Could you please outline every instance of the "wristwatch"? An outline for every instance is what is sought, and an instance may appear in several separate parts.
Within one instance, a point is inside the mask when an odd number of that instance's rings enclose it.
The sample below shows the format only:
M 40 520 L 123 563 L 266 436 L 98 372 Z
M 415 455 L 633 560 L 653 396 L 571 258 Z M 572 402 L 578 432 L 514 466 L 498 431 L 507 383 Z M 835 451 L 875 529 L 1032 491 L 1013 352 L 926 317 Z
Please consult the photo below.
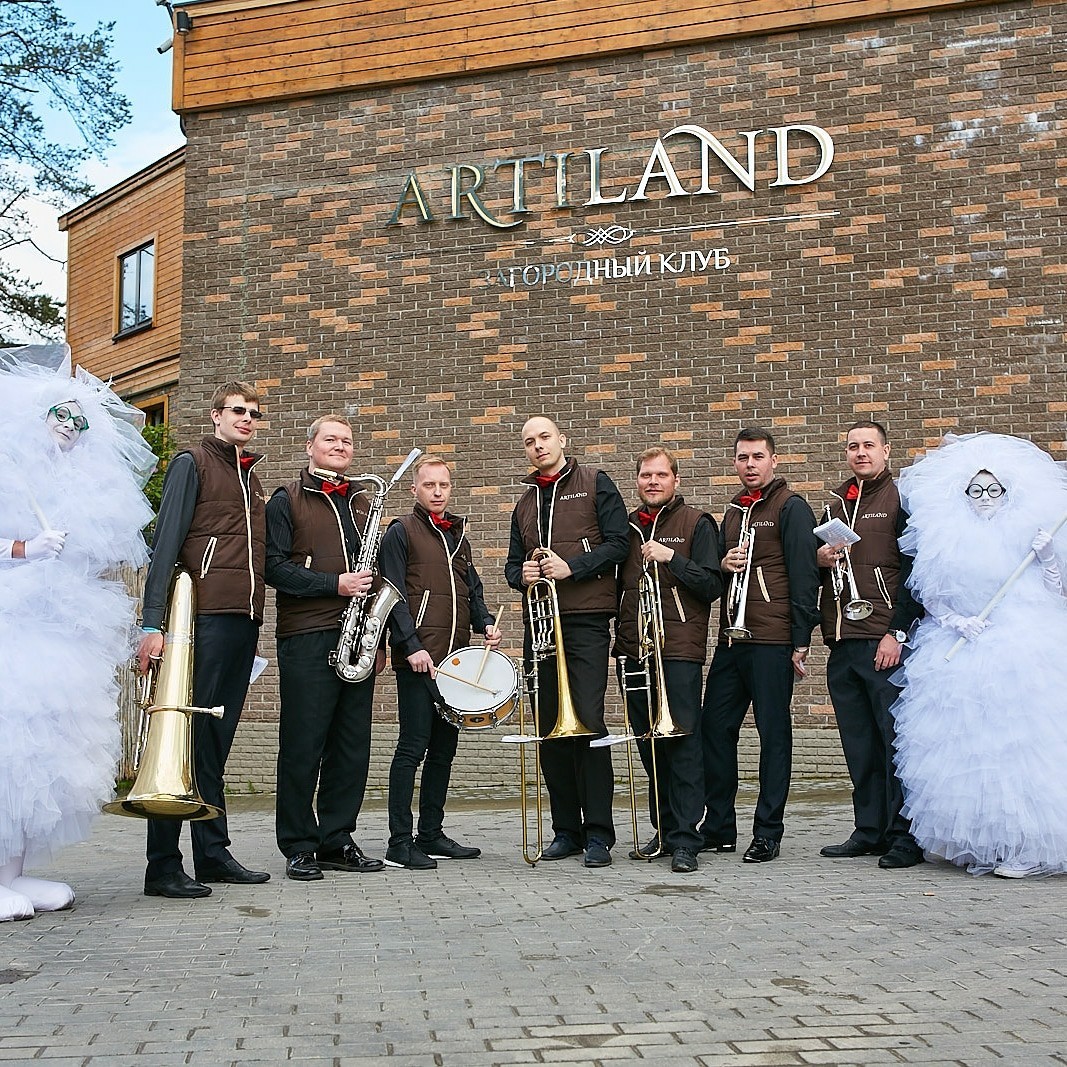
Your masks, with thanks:
M 893 630 L 889 631 L 889 635 L 895 638 L 898 643 L 902 644 L 906 643 L 908 636 L 907 632 L 902 630 Z

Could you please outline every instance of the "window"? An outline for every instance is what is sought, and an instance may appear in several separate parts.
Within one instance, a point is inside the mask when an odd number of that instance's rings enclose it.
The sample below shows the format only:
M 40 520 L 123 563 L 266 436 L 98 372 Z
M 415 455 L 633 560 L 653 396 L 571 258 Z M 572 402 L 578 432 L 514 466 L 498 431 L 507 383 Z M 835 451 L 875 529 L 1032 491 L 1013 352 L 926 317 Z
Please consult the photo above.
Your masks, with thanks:
M 154 300 L 154 242 L 150 242 L 119 257 L 119 302 L 118 335 L 152 324 Z
M 153 426 L 162 425 L 168 423 L 169 403 L 169 398 L 166 393 L 151 397 L 132 401 L 133 406 L 145 412 L 146 420 L 146 426 Z

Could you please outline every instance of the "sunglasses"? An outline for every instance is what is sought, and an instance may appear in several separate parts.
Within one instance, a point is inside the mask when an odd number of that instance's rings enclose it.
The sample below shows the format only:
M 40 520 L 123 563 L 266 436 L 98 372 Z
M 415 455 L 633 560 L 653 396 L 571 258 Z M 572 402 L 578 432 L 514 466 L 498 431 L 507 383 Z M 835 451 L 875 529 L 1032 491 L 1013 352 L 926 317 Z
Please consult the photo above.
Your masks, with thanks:
M 248 414 L 254 420 L 259 421 L 263 416 L 262 411 L 255 409 L 251 409 L 241 405 L 225 405 L 221 410 L 231 410 L 236 416 L 240 417 Z
M 84 415 L 78 414 L 74 416 L 68 407 L 61 405 L 57 405 L 49 408 L 48 413 L 54 416 L 57 422 L 61 424 L 71 421 L 74 427 L 77 431 L 82 432 L 88 429 L 89 425 L 88 419 Z

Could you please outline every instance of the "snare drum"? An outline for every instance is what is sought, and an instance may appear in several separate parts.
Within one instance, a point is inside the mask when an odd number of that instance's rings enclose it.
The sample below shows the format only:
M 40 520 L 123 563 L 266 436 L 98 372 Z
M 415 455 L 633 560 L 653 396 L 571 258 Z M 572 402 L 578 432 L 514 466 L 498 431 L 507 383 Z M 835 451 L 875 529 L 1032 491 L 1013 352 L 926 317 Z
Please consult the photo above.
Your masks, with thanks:
M 519 675 L 514 663 L 502 653 L 494 649 L 487 650 L 483 647 L 464 647 L 450 654 L 437 666 L 436 683 L 445 703 L 439 710 L 444 719 L 460 729 L 473 730 L 495 728 L 507 720 L 518 707 Z

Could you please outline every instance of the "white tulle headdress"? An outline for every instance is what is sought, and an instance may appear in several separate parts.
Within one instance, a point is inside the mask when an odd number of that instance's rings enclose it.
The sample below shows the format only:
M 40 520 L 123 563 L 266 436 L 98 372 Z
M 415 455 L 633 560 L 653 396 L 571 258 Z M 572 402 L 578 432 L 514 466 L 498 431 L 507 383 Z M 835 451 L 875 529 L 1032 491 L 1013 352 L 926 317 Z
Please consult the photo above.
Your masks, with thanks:
M 157 460 L 140 432 L 145 415 L 124 402 L 104 382 L 81 367 L 70 373 L 70 348 L 64 344 L 28 346 L 0 352 L 0 491 L 6 523 L 12 527 L 4 535 L 24 538 L 40 532 L 40 512 L 52 527 L 71 531 L 70 552 L 97 565 L 120 560 L 138 562 L 144 558 L 144 548 L 137 545 L 137 531 L 151 520 L 151 510 L 141 491 Z M 90 425 L 72 449 L 61 453 L 45 421 L 50 408 L 76 400 Z
M 916 558 L 910 585 L 918 598 L 929 606 L 949 594 L 955 611 L 978 610 L 1003 578 L 1023 559 L 1038 528 L 1050 529 L 1067 511 L 1067 470 L 1029 440 L 993 433 L 945 436 L 944 442 L 901 473 L 899 483 L 902 501 L 911 518 L 900 543 L 903 550 Z M 966 495 L 966 488 L 981 469 L 991 472 L 1006 490 L 1003 506 L 989 516 L 979 516 Z M 1063 534 L 1057 540 L 1057 552 L 1062 557 Z

